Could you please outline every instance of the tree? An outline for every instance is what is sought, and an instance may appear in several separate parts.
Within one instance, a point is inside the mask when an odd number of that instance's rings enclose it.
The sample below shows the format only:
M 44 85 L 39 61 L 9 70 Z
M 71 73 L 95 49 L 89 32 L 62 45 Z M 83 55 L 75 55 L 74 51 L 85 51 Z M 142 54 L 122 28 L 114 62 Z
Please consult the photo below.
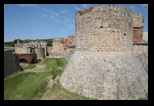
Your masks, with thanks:
M 52 40 L 46 40 L 47 44 L 47 46 L 52 46 Z

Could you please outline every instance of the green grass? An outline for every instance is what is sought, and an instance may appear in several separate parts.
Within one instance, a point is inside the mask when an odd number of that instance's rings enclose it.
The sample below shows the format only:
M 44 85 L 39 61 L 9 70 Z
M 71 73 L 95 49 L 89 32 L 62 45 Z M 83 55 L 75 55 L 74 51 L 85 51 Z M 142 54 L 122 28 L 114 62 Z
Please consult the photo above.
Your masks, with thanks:
M 7 100 L 30 100 L 35 98 L 33 97 L 36 97 L 39 92 L 42 92 L 42 87 L 46 81 L 46 78 L 51 75 L 50 72 L 41 72 L 37 73 L 33 72 L 28 72 L 26 73 L 20 74 L 16 76 L 11 78 L 4 81 L 4 99 Z
M 40 65 L 42 64 L 43 66 L 45 63 L 45 68 L 40 72 L 30 72 L 22 73 L 18 74 L 13 77 L 8 78 L 4 80 L 4 100 L 36 100 L 40 99 L 45 91 L 49 89 L 48 87 L 47 89 L 48 79 L 51 75 L 53 80 L 58 76 L 56 75 L 61 76 L 62 73 L 67 63 L 67 61 L 63 58 L 47 58 L 47 61 L 42 63 L 36 63 Z M 53 99 L 64 100 L 68 99 L 69 100 L 87 100 L 91 99 L 77 94 L 75 93 L 70 92 L 62 87 L 59 81 L 53 81 L 57 83 L 54 83 L 51 90 L 51 88 L 50 87 L 51 93 L 51 97 L 52 95 Z M 36 64 L 33 64 L 29 66 L 24 69 L 31 69 L 36 67 Z
M 58 74 L 60 77 L 63 71 L 61 69 L 57 69 L 52 71 L 51 70 L 52 78 L 53 79 L 55 79 L 57 76 Z
M 96 100 L 94 99 L 83 96 L 80 95 L 76 93 L 72 92 L 70 92 L 62 87 L 59 82 L 58 83 L 54 83 L 52 87 L 52 91 L 53 97 L 55 100 Z
M 148 94 L 146 94 L 145 97 L 139 98 L 139 100 L 148 100 Z

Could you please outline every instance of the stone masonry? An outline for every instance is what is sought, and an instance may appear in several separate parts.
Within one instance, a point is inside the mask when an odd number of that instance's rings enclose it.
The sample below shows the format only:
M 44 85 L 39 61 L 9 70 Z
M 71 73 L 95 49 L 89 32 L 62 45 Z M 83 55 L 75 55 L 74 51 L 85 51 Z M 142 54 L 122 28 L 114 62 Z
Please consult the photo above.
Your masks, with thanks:
M 62 38 L 56 38 L 58 39 L 53 39 L 53 44 L 52 51 L 51 55 L 54 56 L 62 56 L 64 49 L 64 44 L 63 46 L 64 39 Z
M 132 12 L 129 8 L 120 6 L 110 6 L 96 6 L 91 8 L 84 11 L 78 11 L 76 14 L 76 49 L 70 59 L 61 77 L 60 78 L 60 82 L 64 88 L 82 95 L 103 100 L 135 100 L 140 98 L 145 97 L 148 92 L 148 75 L 144 69 L 142 65 L 138 59 L 133 53 L 133 32 L 134 22 L 133 24 L 134 17 Z

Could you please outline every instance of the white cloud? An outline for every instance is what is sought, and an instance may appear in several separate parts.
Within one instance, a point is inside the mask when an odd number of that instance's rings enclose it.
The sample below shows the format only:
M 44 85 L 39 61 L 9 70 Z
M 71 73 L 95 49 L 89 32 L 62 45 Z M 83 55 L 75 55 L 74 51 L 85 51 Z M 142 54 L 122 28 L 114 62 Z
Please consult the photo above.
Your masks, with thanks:
M 62 10 L 61 13 L 66 14 L 64 13 L 68 13 L 68 10 Z
M 76 6 L 75 7 L 75 8 L 78 12 L 78 10 L 82 10 L 82 9 Z
M 56 19 L 55 16 L 49 16 L 53 19 Z
M 42 16 L 49 18 L 50 17 L 46 14 L 42 14 Z
M 47 8 L 43 8 L 41 9 L 45 12 L 46 12 L 50 11 L 46 9 Z
M 60 22 L 60 20 L 54 16 L 50 16 L 51 19 L 57 22 Z
M 66 32 L 68 30 L 61 29 L 60 31 L 62 32 Z
M 84 8 L 86 8 L 90 5 L 88 4 L 82 4 L 83 9 Z
M 17 4 L 18 6 L 23 7 L 33 7 L 37 8 L 39 6 L 36 4 Z
M 69 26 L 68 29 L 72 29 L 76 26 L 73 24 Z
M 58 17 L 61 16 L 57 13 L 54 14 Z
M 134 6 L 129 6 L 129 7 L 132 11 L 136 11 L 136 7 Z
M 134 6 L 130 6 L 131 9 L 135 9 L 135 7 Z
M 142 4 L 142 6 L 148 6 L 148 4 Z
M 59 16 L 59 14 L 53 11 L 47 11 L 49 12 L 45 12 L 50 15 Z
M 40 15 L 48 18 L 52 18 L 51 19 L 57 22 L 61 22 L 60 21 L 58 18 L 60 15 L 57 13 L 51 10 L 44 8 L 42 8 L 42 13 L 41 14 L 43 15 Z
M 65 17 L 64 16 L 64 20 L 68 22 L 70 21 L 70 19 Z

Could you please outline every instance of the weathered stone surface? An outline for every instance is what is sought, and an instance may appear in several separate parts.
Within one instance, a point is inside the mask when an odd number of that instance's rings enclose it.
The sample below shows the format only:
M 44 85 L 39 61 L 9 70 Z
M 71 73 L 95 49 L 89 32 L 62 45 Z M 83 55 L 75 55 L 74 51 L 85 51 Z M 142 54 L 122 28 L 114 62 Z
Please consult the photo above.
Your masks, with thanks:
M 131 99 L 138 99 L 145 96 L 148 91 L 148 75 L 144 69 L 138 58 L 133 54 L 133 37 L 132 39 L 133 31 L 133 19 L 132 14 L 129 8 L 125 7 L 117 6 L 95 6 L 89 11 L 81 15 L 78 11 L 76 14 L 76 49 L 74 53 L 71 57 L 60 79 L 60 83 L 64 86 L 63 87 L 71 91 L 77 92 L 79 94 L 94 98 L 106 100 L 105 99 L 113 100 L 118 99 L 118 100 Z
M 73 54 L 75 50 L 76 49 L 68 49 L 64 51 L 63 56 L 68 62 L 69 60 Z
M 143 40 L 144 42 L 148 42 L 148 32 L 143 32 Z
M 22 71 L 19 64 L 18 57 L 17 55 L 12 52 L 16 52 L 13 50 L 4 50 L 4 78 L 12 74 L 17 72 L 18 71 Z
M 117 6 L 96 6 L 92 8 L 91 12 L 82 15 L 81 16 L 79 12 L 76 13 L 76 48 L 77 50 L 86 51 L 101 51 L 105 52 L 114 51 L 132 51 L 132 42 L 133 22 L 133 18 L 132 18 L 130 9 L 125 7 Z
M 142 14 L 132 12 L 133 22 L 133 27 L 143 27 L 144 25 L 144 15 Z
M 136 54 L 136 55 L 138 59 L 142 65 L 147 74 L 148 74 L 148 53 L 144 53 L 144 52 L 140 54 Z
M 45 58 L 45 54 L 44 56 L 45 52 L 44 54 L 45 50 L 44 48 L 38 48 L 37 51 L 38 51 L 37 54 L 37 59 L 43 61 L 47 60 Z
M 31 48 L 33 47 L 35 51 L 36 55 L 38 51 L 36 50 L 39 48 L 44 48 L 45 51 L 44 54 L 46 57 L 47 49 L 47 43 L 38 43 L 34 42 L 36 43 L 19 43 L 15 44 L 15 53 L 20 54 L 31 54 Z
M 62 56 L 62 54 L 64 50 L 64 46 L 63 45 L 64 39 L 62 38 L 58 38 L 60 39 L 53 39 L 53 46 L 51 55 L 54 56 Z
M 117 99 L 123 100 L 124 99 L 137 99 L 145 96 L 145 92 L 148 93 L 148 77 L 142 66 L 142 65 L 139 61 L 132 53 L 127 52 L 118 52 L 120 53 L 114 52 L 104 52 L 99 53 L 88 51 L 76 51 L 72 56 L 69 61 L 69 62 L 64 71 L 60 79 L 61 84 L 67 89 L 71 91 L 77 92 L 79 94 L 94 98 L 105 100 L 106 99 L 114 100 Z
M 148 45 L 134 45 L 133 48 L 133 52 L 138 59 L 142 65 L 147 74 L 148 74 Z
M 141 45 L 137 44 L 139 45 L 133 45 L 133 53 L 137 55 L 138 54 L 140 54 L 144 53 L 148 54 L 148 45 Z

